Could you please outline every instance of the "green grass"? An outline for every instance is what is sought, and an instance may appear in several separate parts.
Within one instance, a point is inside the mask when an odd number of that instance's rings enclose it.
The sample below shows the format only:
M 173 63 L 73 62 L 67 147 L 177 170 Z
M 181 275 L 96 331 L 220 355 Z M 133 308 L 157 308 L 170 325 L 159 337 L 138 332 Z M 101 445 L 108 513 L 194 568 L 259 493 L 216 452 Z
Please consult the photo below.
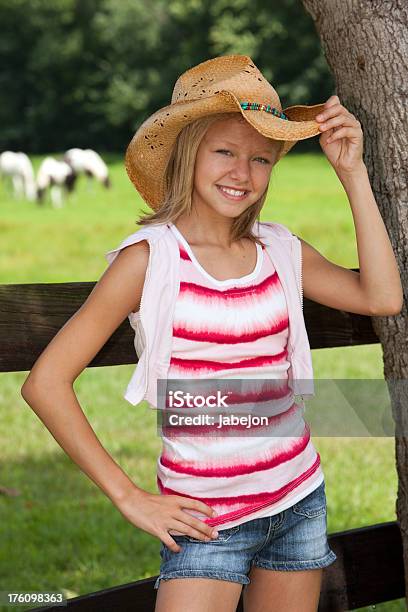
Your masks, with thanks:
M 71 597 L 154 575 L 159 571 L 159 540 L 128 523 L 110 502 L 67 456 L 21 397 L 20 391 L 26 372 L 0 374 L 0 428 L 3 433 L 0 454 L 0 485 L 17 489 L 17 496 L 0 495 L 0 590 L 44 590 L 63 591 Z M 79 189 L 61 209 L 53 209 L 48 201 L 42 208 L 24 201 L 14 201 L 4 186 L 0 186 L 0 228 L 1 236 L 0 283 L 96 281 L 106 268 L 105 252 L 117 246 L 125 236 L 137 230 L 136 222 L 140 210 L 148 210 L 127 178 L 121 158 L 110 156 L 113 189 L 109 191 L 80 179 Z M 345 193 L 324 156 L 291 154 L 276 166 L 262 219 L 284 223 L 336 263 L 348 267 L 358 267 L 358 260 L 351 212 Z M 394 520 L 397 485 L 393 438 L 320 438 L 314 437 L 314 443 L 321 456 L 327 491 L 329 532 Z M 160 448 L 155 416 L 143 403 L 134 408 L 121 397 L 135 366 L 87 368 L 75 382 L 75 390 L 84 412 L 102 443 L 138 486 L 156 493 L 155 464 Z M 379 345 L 312 351 L 315 378 L 383 378 L 382 353 Z M 379 610 L 404 610 L 406 605 L 401 601 L 375 606 Z

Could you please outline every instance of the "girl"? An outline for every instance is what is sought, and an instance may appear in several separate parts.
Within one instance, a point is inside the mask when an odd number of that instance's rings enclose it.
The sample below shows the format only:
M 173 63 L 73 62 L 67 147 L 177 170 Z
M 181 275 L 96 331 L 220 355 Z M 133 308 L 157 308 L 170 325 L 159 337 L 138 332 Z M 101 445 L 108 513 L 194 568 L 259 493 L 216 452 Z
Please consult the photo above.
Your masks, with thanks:
M 313 370 L 302 310 L 303 296 L 334 308 L 369 315 L 397 314 L 402 307 L 402 291 L 398 270 L 388 236 L 373 196 L 362 157 L 363 138 L 360 124 L 333 95 L 323 105 L 282 108 L 277 93 L 247 56 L 224 56 L 199 64 L 178 77 L 170 104 L 142 123 L 127 150 L 126 167 L 130 178 L 154 212 L 138 221 L 144 226 L 106 254 L 109 266 L 82 307 L 62 328 L 37 361 L 22 388 L 22 394 L 65 451 L 102 490 L 128 521 L 161 540 L 161 568 L 157 582 L 156 612 L 220 610 L 235 611 L 243 585 L 245 611 L 308 611 L 317 610 L 323 569 L 337 559 L 327 542 L 325 485 L 321 464 L 302 415 L 304 406 L 293 401 L 294 394 L 313 395 Z M 158 495 L 139 489 L 102 447 L 82 411 L 72 388 L 75 380 L 127 315 L 135 333 L 135 345 L 139 360 L 124 397 L 135 406 L 145 398 L 154 410 L 162 406 L 162 383 L 187 379 L 190 391 L 201 381 L 229 379 L 276 381 L 275 396 L 252 395 L 256 409 L 269 408 L 267 423 L 249 430 L 241 425 L 225 427 L 225 436 L 211 437 L 211 425 L 205 424 L 197 437 L 195 428 L 185 425 L 178 436 L 165 426 L 162 431 L 162 452 L 157 465 Z M 360 274 L 333 264 L 279 223 L 258 222 L 273 167 L 298 140 L 320 134 L 320 145 L 347 192 L 356 226 Z M 249 386 L 232 406 L 242 409 Z

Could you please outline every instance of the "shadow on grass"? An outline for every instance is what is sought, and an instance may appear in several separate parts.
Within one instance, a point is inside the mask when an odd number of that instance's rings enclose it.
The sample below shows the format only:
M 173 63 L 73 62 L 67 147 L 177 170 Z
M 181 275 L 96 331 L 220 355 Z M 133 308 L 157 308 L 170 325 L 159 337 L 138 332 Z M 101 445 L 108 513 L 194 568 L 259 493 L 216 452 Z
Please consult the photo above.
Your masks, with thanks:
M 7 468 L 3 465 L 0 481 L 3 486 L 17 489 L 21 495 L 15 496 L 0 495 L 0 539 L 2 543 L 0 554 L 0 591 L 63 591 L 68 598 L 159 574 L 161 541 L 127 521 L 104 494 L 64 455 L 53 453 L 39 459 L 34 457 L 20 461 L 7 461 Z M 121 459 L 135 455 L 135 448 L 120 449 Z M 18 609 L 28 609 L 33 606 L 22 607 Z

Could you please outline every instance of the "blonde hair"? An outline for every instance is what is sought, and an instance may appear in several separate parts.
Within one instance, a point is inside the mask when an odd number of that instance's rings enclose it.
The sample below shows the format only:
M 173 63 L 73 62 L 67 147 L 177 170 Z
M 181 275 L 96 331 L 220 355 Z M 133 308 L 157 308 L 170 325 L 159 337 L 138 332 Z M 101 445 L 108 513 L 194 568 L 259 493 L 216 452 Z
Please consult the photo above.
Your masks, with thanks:
M 235 113 L 217 113 L 200 118 L 185 126 L 178 135 L 165 171 L 166 195 L 162 204 L 156 212 L 146 213 L 136 222 L 140 225 L 173 222 L 184 213 L 191 214 L 192 206 L 192 197 L 194 182 L 194 170 L 197 152 L 201 141 L 210 126 L 218 120 L 230 118 Z M 253 234 L 252 229 L 255 220 L 259 220 L 260 212 L 266 199 L 269 183 L 263 195 L 253 204 L 246 209 L 243 213 L 233 220 L 231 232 L 231 241 L 236 241 L 245 237 L 261 245 L 263 244 L 259 238 Z M 238 113 L 239 117 L 244 121 L 246 120 Z

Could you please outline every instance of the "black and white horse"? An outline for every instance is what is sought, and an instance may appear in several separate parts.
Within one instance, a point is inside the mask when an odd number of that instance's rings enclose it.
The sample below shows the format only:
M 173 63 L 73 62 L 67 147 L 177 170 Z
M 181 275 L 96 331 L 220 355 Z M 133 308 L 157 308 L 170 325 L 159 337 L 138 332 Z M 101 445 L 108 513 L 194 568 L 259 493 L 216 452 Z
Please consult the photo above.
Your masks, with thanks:
M 47 189 L 49 188 L 52 205 L 56 208 L 61 208 L 63 204 L 63 194 L 73 191 L 77 175 L 72 166 L 65 161 L 61 161 L 51 157 L 47 157 L 42 161 L 37 174 L 37 187 L 38 201 L 42 202 Z
M 37 189 L 33 167 L 31 161 L 25 153 L 19 152 L 6 151 L 0 154 L 0 174 L 10 179 L 12 184 L 15 197 L 20 198 L 26 198 L 30 201 L 35 201 L 37 194 Z
M 69 163 L 77 174 L 84 174 L 96 180 L 107 188 L 111 186 L 108 167 L 98 153 L 91 149 L 72 148 L 72 149 L 67 150 L 64 156 L 64 160 Z

